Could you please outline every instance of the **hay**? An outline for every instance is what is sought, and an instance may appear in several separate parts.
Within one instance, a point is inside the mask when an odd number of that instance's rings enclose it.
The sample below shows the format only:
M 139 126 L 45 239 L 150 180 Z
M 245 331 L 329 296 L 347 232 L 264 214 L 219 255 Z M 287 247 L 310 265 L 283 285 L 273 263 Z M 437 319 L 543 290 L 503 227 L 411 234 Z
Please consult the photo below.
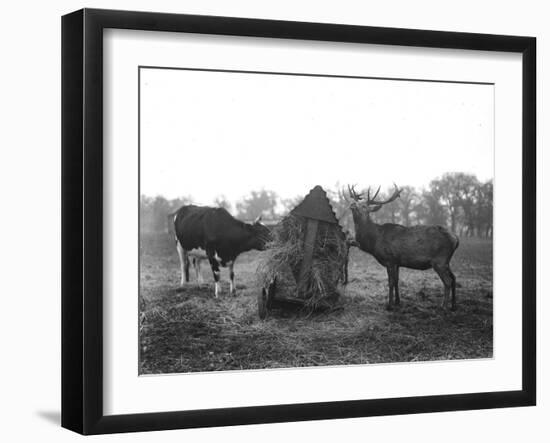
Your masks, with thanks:
M 493 241 L 464 238 L 453 260 L 462 285 L 459 308 L 456 312 L 442 311 L 440 307 L 443 286 L 435 273 L 403 270 L 402 278 L 409 286 L 399 310 L 389 312 L 385 309 L 388 293 L 386 270 L 371 256 L 352 247 L 350 257 L 350 282 L 338 303 L 345 306 L 345 310 L 332 310 L 308 317 L 291 310 L 282 311 L 263 320 L 258 319 L 255 299 L 259 291 L 255 274 L 259 258 L 266 252 L 253 251 L 238 260 L 236 266 L 238 281 L 243 287 L 235 298 L 225 295 L 214 299 L 212 286 L 191 284 L 179 288 L 179 264 L 172 239 L 161 232 L 142 236 L 140 295 L 144 301 L 140 304 L 141 325 L 139 374 L 195 373 L 199 372 L 353 365 L 422 361 L 493 358 L 493 299 L 485 296 L 486 291 L 493 291 Z M 425 299 L 414 295 L 419 288 L 425 292 Z
M 307 220 L 303 217 L 291 214 L 283 219 L 273 230 L 273 239 L 267 246 L 267 250 L 258 266 L 257 274 L 263 287 L 267 287 L 272 281 L 277 280 L 277 291 L 281 291 L 281 287 L 290 288 L 291 294 L 283 294 L 283 297 L 298 298 L 302 300 L 305 308 L 311 311 L 320 308 L 333 307 L 341 294 L 341 286 L 344 276 L 344 266 L 348 250 L 344 235 L 338 225 L 323 222 L 319 222 L 316 240 L 313 249 L 313 258 L 311 268 L 307 270 L 302 287 L 298 290 L 297 286 L 302 262 L 304 257 L 304 241 L 306 230 Z

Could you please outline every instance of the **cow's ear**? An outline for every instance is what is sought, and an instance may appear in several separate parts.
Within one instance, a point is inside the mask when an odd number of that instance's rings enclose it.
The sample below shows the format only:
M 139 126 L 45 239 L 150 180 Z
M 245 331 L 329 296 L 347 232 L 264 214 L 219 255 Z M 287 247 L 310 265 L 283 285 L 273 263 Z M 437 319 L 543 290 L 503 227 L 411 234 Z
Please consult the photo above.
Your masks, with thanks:
M 254 224 L 260 223 L 262 216 L 263 215 L 259 215 L 254 221 Z

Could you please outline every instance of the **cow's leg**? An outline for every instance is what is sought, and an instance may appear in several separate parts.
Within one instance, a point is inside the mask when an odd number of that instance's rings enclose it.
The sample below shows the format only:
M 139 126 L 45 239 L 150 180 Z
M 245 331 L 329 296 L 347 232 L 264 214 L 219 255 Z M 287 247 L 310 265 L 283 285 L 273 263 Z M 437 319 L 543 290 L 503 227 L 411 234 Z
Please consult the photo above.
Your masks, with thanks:
M 399 286 L 399 266 L 395 266 L 394 269 L 394 280 L 395 300 L 395 305 L 398 306 L 400 305 Z
M 185 282 L 189 282 L 189 262 L 188 251 L 184 250 L 179 241 L 176 238 L 176 246 L 180 262 L 181 277 L 180 284 L 182 287 Z
M 442 302 L 442 306 L 445 310 L 448 306 L 449 294 L 453 285 L 454 276 L 447 265 L 434 265 L 434 269 L 440 278 L 444 285 L 444 297 Z
M 220 273 L 219 264 L 215 257 L 215 252 L 211 250 L 207 250 L 207 254 L 208 258 L 213 274 L 215 282 L 215 297 L 217 298 L 219 294 L 221 291 L 220 284 L 219 279 L 220 281 Z
M 234 278 L 234 261 L 230 261 L 228 264 L 230 281 L 230 294 L 234 296 L 236 295 L 236 288 Z
M 190 281 L 189 275 L 189 271 L 190 263 L 188 251 L 184 249 L 183 253 L 184 263 L 184 267 L 185 281 L 188 282 Z
M 394 301 L 394 287 L 393 270 L 391 265 L 387 267 L 388 280 L 389 290 L 389 297 L 387 307 L 388 311 L 393 309 Z
M 201 265 L 202 259 L 198 257 L 194 257 L 193 260 L 193 266 L 195 271 L 196 279 L 199 284 L 203 284 L 203 279 L 201 269 Z

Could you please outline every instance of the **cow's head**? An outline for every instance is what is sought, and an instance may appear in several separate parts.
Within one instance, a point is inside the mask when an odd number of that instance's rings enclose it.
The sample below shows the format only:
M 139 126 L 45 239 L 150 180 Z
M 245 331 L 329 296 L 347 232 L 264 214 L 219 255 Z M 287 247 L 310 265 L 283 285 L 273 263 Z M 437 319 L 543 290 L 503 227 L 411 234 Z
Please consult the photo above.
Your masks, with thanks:
M 252 234 L 252 248 L 259 250 L 264 250 L 267 244 L 271 239 L 271 232 L 268 227 L 261 223 L 261 216 L 259 216 L 253 223 L 246 225 Z

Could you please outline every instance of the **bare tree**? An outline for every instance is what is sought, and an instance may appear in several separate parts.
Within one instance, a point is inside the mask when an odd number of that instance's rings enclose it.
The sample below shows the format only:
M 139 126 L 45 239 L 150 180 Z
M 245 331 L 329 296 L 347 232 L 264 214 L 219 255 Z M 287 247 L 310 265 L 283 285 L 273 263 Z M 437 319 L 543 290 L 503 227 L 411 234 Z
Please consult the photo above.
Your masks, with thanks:
M 476 190 L 477 195 L 476 196 L 475 221 L 477 229 L 477 234 L 487 238 L 492 237 L 493 221 L 493 181 L 491 180 L 484 183 L 480 183 Z
M 416 192 L 414 188 L 410 186 L 405 186 L 401 188 L 400 197 L 396 202 L 397 209 L 398 215 L 402 224 L 406 226 L 410 226 L 411 224 L 413 213 L 418 202 L 418 197 Z
M 264 190 L 263 189 L 259 191 L 251 191 L 250 195 L 246 197 L 241 201 L 236 204 L 237 217 L 242 220 L 253 220 L 259 216 L 263 216 L 271 219 L 275 218 L 275 214 L 277 203 L 277 195 L 274 191 Z
M 464 217 L 463 223 L 467 232 L 471 226 L 472 219 L 473 197 L 475 193 L 475 188 L 478 181 L 474 175 L 458 172 L 454 173 L 446 173 L 439 179 L 434 180 L 430 183 L 430 187 L 433 194 L 438 196 L 441 202 L 446 208 L 449 214 L 451 231 L 454 233 L 458 232 L 460 217 Z
M 447 226 L 448 214 L 445 207 L 440 202 L 440 196 L 428 190 L 424 190 L 421 194 L 418 202 L 415 207 L 415 212 L 418 222 L 422 224 L 427 224 Z

